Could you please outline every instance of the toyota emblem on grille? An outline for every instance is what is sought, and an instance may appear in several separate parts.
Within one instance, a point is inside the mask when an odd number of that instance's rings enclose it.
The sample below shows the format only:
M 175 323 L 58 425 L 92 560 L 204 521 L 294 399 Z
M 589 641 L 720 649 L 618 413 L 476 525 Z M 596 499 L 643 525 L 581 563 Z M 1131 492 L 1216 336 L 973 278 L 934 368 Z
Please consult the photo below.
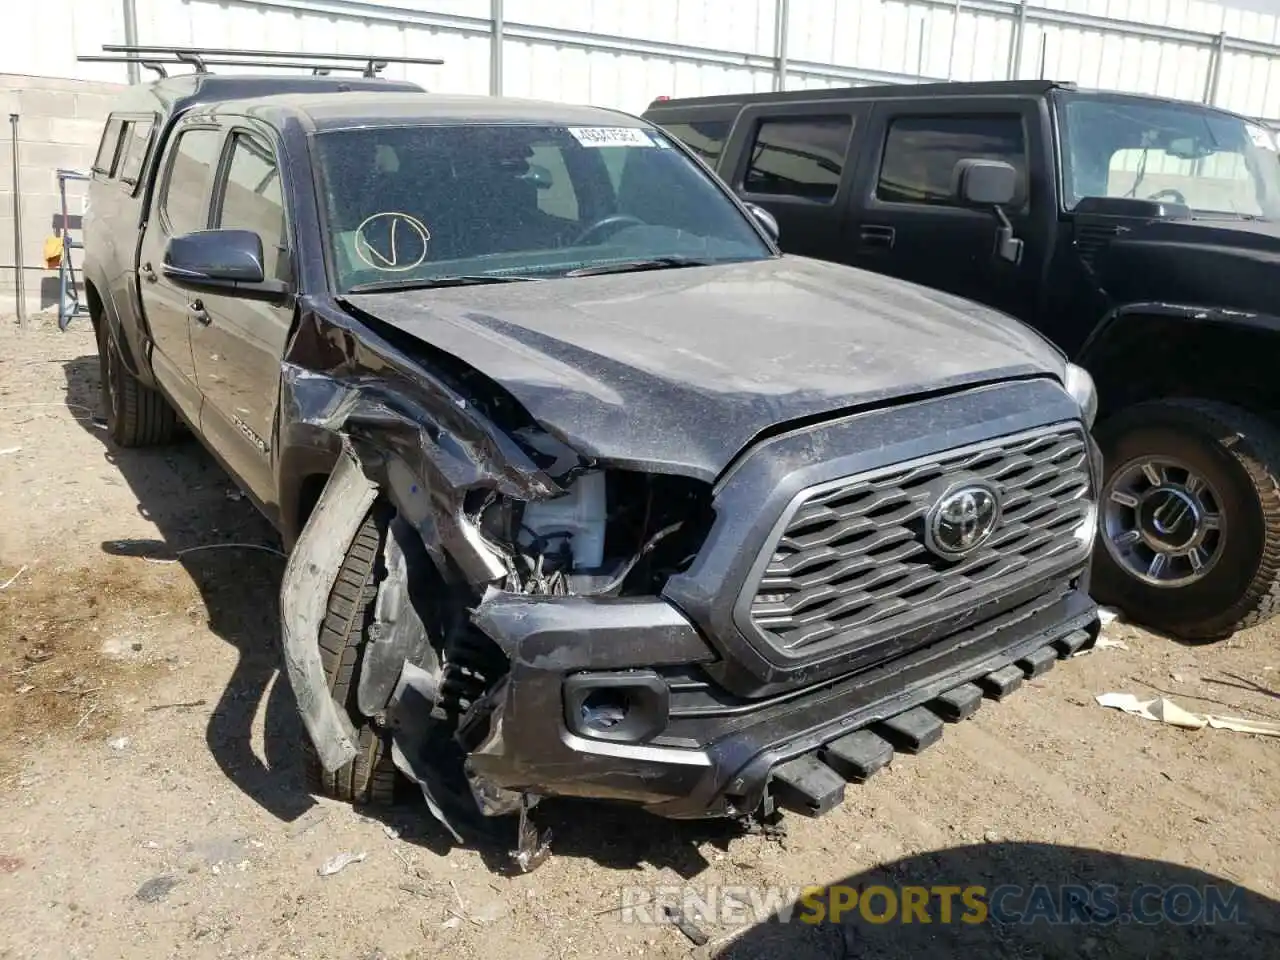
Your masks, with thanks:
M 995 531 L 1000 521 L 1001 507 L 998 493 L 995 487 L 981 482 L 967 482 L 947 489 L 926 515 L 925 533 L 926 545 L 933 553 L 948 559 L 957 559 L 974 551 L 989 539 Z

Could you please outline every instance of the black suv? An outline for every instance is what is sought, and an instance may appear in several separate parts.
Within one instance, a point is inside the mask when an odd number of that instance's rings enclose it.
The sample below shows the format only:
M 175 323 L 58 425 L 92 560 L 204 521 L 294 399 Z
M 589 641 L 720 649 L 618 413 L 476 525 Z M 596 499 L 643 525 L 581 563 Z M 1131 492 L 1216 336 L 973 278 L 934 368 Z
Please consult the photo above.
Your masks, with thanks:
M 1107 464 L 1094 569 L 1095 595 L 1147 623 L 1187 639 L 1214 639 L 1270 617 L 1280 606 L 1280 377 L 1280 312 L 1274 302 L 1280 268 L 1280 171 L 1273 134 L 1253 121 L 1201 105 L 1079 89 L 1062 83 L 1021 81 L 861 88 L 655 101 L 645 115 L 698 152 L 743 199 L 767 208 L 780 223 L 783 249 L 925 284 L 1005 310 L 1043 332 L 1097 380 L 1101 409 L 1096 434 Z
M 107 123 L 85 230 L 87 292 L 100 345 L 110 436 L 124 446 L 165 441 L 184 420 L 279 529 L 291 549 L 281 593 L 284 661 L 310 738 L 312 784 L 326 794 L 357 800 L 390 798 L 398 770 L 419 784 L 444 822 L 525 811 L 539 796 L 570 795 L 633 801 L 670 817 L 770 817 L 778 804 L 821 813 L 900 749 L 920 750 L 989 695 L 998 698 L 1096 637 L 1097 611 L 1086 589 L 1100 462 L 1087 432 L 1096 404 L 1089 377 L 1030 329 L 987 308 L 898 280 L 777 252 L 767 214 L 746 208 L 674 140 L 644 121 L 613 111 L 536 102 L 353 89 L 299 77 L 288 94 L 264 96 L 259 81 L 207 78 L 197 91 L 182 77 L 127 91 Z M 539 846 L 521 831 L 525 862 Z

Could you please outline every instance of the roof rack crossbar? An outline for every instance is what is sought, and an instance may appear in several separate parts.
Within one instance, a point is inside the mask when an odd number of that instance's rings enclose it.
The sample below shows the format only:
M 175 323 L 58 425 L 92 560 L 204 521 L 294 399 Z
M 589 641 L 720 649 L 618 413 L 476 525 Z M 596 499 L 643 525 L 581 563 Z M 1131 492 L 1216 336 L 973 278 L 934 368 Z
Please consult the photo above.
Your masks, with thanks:
M 251 50 L 152 45 L 120 44 L 103 44 L 104 53 L 140 55 L 168 55 L 190 64 L 199 72 L 208 72 L 201 67 L 210 64 L 209 57 L 231 57 L 248 58 L 257 61 L 291 61 L 304 60 L 311 64 L 318 62 L 347 62 L 364 64 L 363 76 L 374 77 L 389 64 L 441 65 L 445 62 L 438 58 L 432 58 L 386 55 L 318 52 Z
M 210 66 L 240 66 L 269 69 L 299 69 L 308 70 L 317 75 L 324 75 L 336 71 L 361 73 L 367 75 L 367 66 L 350 63 L 327 63 L 264 61 L 229 59 L 214 59 L 188 56 L 171 58 L 141 57 L 122 55 L 78 55 L 77 60 L 82 62 L 135 63 L 155 71 L 162 78 L 169 76 L 165 66 L 192 65 L 197 73 L 207 73 Z M 193 63 L 198 58 L 199 64 Z

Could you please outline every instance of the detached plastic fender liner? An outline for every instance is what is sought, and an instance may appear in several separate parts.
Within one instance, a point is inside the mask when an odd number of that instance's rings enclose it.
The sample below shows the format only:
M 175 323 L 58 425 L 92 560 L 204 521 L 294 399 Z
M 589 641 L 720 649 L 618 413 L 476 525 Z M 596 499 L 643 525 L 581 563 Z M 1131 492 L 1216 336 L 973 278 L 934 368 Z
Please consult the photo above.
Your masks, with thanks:
M 288 559 L 282 582 L 280 604 L 283 650 L 286 670 L 304 726 L 316 749 L 321 765 L 331 773 L 356 758 L 356 732 L 345 712 L 331 697 L 319 650 L 319 635 L 330 595 L 342 563 L 363 520 L 378 495 L 377 487 L 367 478 L 350 447 L 346 445 Z

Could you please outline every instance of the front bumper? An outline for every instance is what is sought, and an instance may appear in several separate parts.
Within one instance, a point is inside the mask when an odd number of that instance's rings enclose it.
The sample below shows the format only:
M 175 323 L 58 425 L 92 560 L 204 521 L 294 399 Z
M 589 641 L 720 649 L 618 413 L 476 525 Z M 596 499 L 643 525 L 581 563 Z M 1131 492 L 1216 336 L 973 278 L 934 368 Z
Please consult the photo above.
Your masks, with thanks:
M 499 594 L 480 605 L 474 622 L 511 656 L 511 671 L 494 708 L 489 736 L 469 755 L 469 770 L 492 785 L 547 796 L 571 796 L 628 801 L 670 818 L 748 815 L 774 800 L 800 811 L 819 815 L 841 800 L 845 781 L 864 779 L 891 757 L 892 749 L 919 750 L 936 740 L 944 719 L 964 719 L 985 696 L 998 698 L 1097 638 L 1097 608 L 1088 596 L 1086 571 L 1028 598 L 961 631 L 858 673 L 752 700 L 738 699 L 711 680 L 716 654 L 687 617 L 666 600 L 535 599 Z M 642 675 L 653 685 L 655 674 L 665 689 L 659 697 L 663 723 L 644 732 L 642 742 L 607 740 L 572 730 L 577 718 L 566 714 L 566 684 L 584 676 L 593 684 Z

